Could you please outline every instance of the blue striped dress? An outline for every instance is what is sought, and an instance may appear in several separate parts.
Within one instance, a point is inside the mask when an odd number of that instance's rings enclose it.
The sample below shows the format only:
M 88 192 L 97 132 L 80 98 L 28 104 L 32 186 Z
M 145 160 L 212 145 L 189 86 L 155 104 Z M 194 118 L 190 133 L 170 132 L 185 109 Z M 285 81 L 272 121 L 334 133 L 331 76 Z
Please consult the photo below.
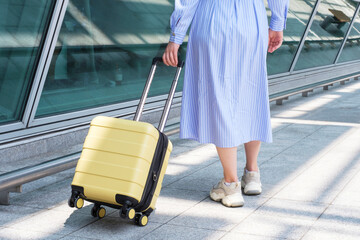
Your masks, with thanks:
M 255 140 L 259 140 L 263 142 L 272 142 L 272 134 L 268 90 L 268 84 L 266 62 L 268 43 L 268 28 L 277 31 L 285 30 L 289 0 L 268 0 L 269 6 L 272 13 L 270 24 L 268 23 L 265 5 L 263 0 L 175 0 L 175 8 L 170 19 L 171 33 L 169 41 L 181 44 L 191 23 L 188 40 L 180 121 L 180 138 L 193 139 L 201 143 L 212 143 L 219 147 L 235 147 L 243 143 Z

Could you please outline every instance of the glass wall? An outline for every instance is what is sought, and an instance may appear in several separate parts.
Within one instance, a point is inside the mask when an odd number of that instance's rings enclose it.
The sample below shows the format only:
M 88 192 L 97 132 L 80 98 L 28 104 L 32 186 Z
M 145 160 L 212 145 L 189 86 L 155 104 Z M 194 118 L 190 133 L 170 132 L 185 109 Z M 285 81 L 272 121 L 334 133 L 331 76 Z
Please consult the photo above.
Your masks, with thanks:
M 349 24 L 353 16 L 358 3 L 352 0 L 325 0 L 321 2 L 309 32 L 298 60 L 295 67 L 295 70 L 310 68 L 319 66 L 328 65 L 333 63 L 341 45 L 344 36 L 349 27 Z
M 286 24 L 286 28 L 283 33 L 283 43 L 281 47 L 272 53 L 268 53 L 267 58 L 267 66 L 269 75 L 279 73 L 288 72 L 290 68 L 292 61 L 294 57 L 300 41 L 310 17 L 310 15 L 315 4 L 316 0 L 291 0 L 289 6 Z M 269 8 L 267 8 L 268 17 L 268 21 L 270 22 L 271 12 Z
M 55 1 L 41 0 L 19 0 L 15 1 L 7 0 L 1 0 L 0 3 L 0 124 L 16 121 L 20 121 L 34 75 L 34 71 L 36 67 L 45 33 L 49 23 Z
M 342 51 L 340 56 L 338 60 L 338 62 L 343 62 L 355 60 L 360 60 L 360 11 L 359 13 L 354 21 L 354 23 L 353 27 L 350 32 L 347 40 Z
M 68 112 L 132 100 L 140 98 L 151 64 L 153 57 L 162 55 L 170 36 L 169 18 L 174 8 L 173 1 L 165 0 L 139 1 L 121 1 L 105 0 L 101 1 L 79 0 L 75 1 L 70 0 L 54 54 L 36 115 L 38 117 Z M 158 95 L 168 93 L 176 68 L 164 67 L 159 67 L 150 92 L 149 96 Z M 182 80 L 177 88 L 181 91 L 182 87 Z M 181 55 L 185 56 L 185 52 L 181 49 Z
M 71 112 L 139 99 L 147 77 L 153 57 L 161 56 L 169 39 L 170 32 L 169 19 L 174 7 L 174 0 L 124 1 L 105 0 L 101 1 L 79 0 L 69 0 L 49 69 L 36 113 L 37 118 Z M 43 40 L 53 13 L 55 1 L 37 0 L 29 0 L 7 1 L 0 1 L 0 124 L 19 121 L 22 116 L 38 62 Z M 333 64 L 358 2 L 351 0 L 322 0 L 294 69 L 299 70 Z M 267 56 L 268 70 L 269 75 L 288 72 L 315 4 L 317 0 L 290 0 L 283 44 L 280 48 Z M 360 59 L 360 16 L 356 19 L 338 62 L 343 62 Z M 160 65 L 149 95 L 155 96 L 167 93 L 176 69 Z M 180 50 L 180 55 L 185 59 L 186 39 Z M 181 92 L 183 84 L 181 77 L 177 90 Z M 267 6 L 268 21 L 270 21 L 271 11 Z M 266 6 L 268 0 L 263 0 Z

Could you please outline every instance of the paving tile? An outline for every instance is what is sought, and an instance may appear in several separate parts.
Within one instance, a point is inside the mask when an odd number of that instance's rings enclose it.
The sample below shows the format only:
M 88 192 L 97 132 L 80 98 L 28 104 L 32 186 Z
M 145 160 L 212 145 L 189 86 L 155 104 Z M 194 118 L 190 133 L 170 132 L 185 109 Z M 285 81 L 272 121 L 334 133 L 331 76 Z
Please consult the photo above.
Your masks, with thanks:
M 290 125 L 290 123 L 286 123 L 275 121 L 272 119 L 271 118 L 271 122 L 272 130 L 273 134 Z
M 323 224 L 325 225 L 315 227 L 305 234 L 302 240 L 320 240 L 324 239 L 339 240 L 358 240 L 359 238 L 360 233 L 357 229 L 345 227 L 340 227 L 336 225 L 332 224 Z
M 309 135 L 318 130 L 318 129 L 322 127 L 318 125 L 300 124 L 292 124 L 287 127 L 276 133 L 276 137 L 279 138 L 284 139 L 288 139 L 293 141 L 297 139 L 301 139 Z
M 29 229 L 27 230 L 23 230 L 12 228 L 2 228 L 4 229 L 0 229 L 0 240 L 12 240 L 10 239 L 19 240 L 25 240 L 34 239 L 38 240 L 45 239 L 51 239 L 49 240 L 55 239 L 59 239 L 64 236 L 62 235 L 57 234 L 42 232 L 34 231 Z
M 339 135 L 345 133 L 348 131 L 352 128 L 351 126 L 333 125 L 323 125 L 320 129 L 310 136 L 311 139 L 313 136 L 317 136 L 321 139 L 327 138 L 329 135 L 332 136 L 341 136 Z M 319 135 L 314 135 L 317 134 Z
M 149 216 L 149 221 L 159 223 L 165 223 L 179 215 L 207 197 L 209 196 L 207 192 L 184 190 L 173 189 L 167 188 L 163 188 L 157 202 L 155 211 Z M 107 216 L 119 218 L 119 213 L 117 211 Z
M 299 110 L 284 110 L 286 111 L 274 112 L 272 115 L 272 117 L 281 118 L 298 118 L 303 116 L 309 113 L 307 112 L 309 111 Z
M 176 205 L 190 206 L 194 206 L 195 205 L 209 196 L 209 191 L 200 191 L 175 189 L 167 187 L 166 187 L 161 190 L 160 195 L 157 201 L 157 205 L 162 204 L 172 204 L 176 203 Z
M 346 239 L 359 239 L 360 233 L 360 208 L 353 207 L 335 206 L 329 206 L 329 207 L 314 225 L 310 231 L 306 233 L 303 239 L 309 240 L 314 239 L 337 239 L 341 240 Z
M 262 191 L 261 196 L 265 198 L 270 198 L 274 196 L 283 189 L 286 185 L 287 184 L 286 181 L 282 181 L 275 184 L 268 184 L 266 180 L 264 179 L 262 179 Z M 254 197 L 256 197 L 255 195 Z
M 146 239 L 151 240 L 155 239 L 159 240 L 164 239 L 162 240 L 175 239 L 207 239 L 212 240 L 219 239 L 227 232 L 219 231 L 215 231 L 211 229 L 203 229 L 181 226 L 176 226 L 168 224 L 166 224 L 157 229 L 144 237 L 142 239 Z
M 104 218 L 78 230 L 70 234 L 68 237 L 80 237 L 102 239 L 127 239 L 125 240 L 132 239 L 139 239 L 157 228 L 161 226 L 161 224 L 153 222 L 149 222 L 146 227 L 140 227 L 134 224 L 133 221 L 128 221 L 120 218 L 108 217 Z
M 81 214 L 62 212 L 50 210 L 46 210 L 33 215 L 25 220 L 9 225 L 9 227 L 16 229 L 28 231 L 27 230 L 33 231 L 44 232 L 51 234 L 56 234 L 65 235 L 82 228 L 98 220 L 89 214 L 88 216 Z
M 69 198 L 71 194 L 71 187 L 72 178 L 67 178 L 67 179 L 55 183 L 50 185 L 46 185 L 34 191 L 22 194 L 18 194 L 11 199 L 11 204 L 16 205 L 27 206 L 31 207 L 49 209 L 55 207 Z
M 342 191 L 335 199 L 332 203 L 334 205 L 339 205 L 356 207 L 360 207 L 360 191 L 353 191 L 355 192 L 349 191 Z M 360 186 L 359 184 L 358 186 Z
M 185 166 L 202 165 L 208 165 L 218 160 L 218 156 L 216 152 L 210 152 L 205 153 L 201 151 L 201 153 L 191 150 L 178 156 L 170 158 L 169 161 L 170 164 L 185 165 Z
M 306 117 L 305 119 L 317 120 L 330 121 L 338 122 L 355 123 L 360 123 L 360 119 L 359 117 L 360 113 L 360 109 L 355 108 L 351 109 L 351 111 L 350 112 L 348 108 L 336 108 L 336 114 L 334 114 L 334 110 L 330 108 L 322 108 L 324 109 L 320 109 L 315 115 L 314 113 L 310 116 Z
M 358 138 L 359 138 L 357 130 L 352 132 L 344 139 L 333 146 L 329 147 L 315 162 L 299 175 L 292 181 L 278 194 L 274 197 L 279 198 L 307 201 L 325 202 L 329 203 L 333 201 L 336 196 L 345 186 L 348 182 L 356 173 L 360 167 L 360 154 L 358 148 Z
M 260 164 L 279 155 L 279 154 L 295 144 L 299 140 L 295 139 L 290 140 L 286 139 L 278 138 L 277 139 L 276 134 L 273 134 L 273 143 L 262 143 L 258 157 L 258 163 Z
M 223 176 L 223 172 L 220 161 L 218 161 L 208 166 L 177 181 L 167 186 L 167 187 L 172 188 L 180 189 L 193 190 L 198 191 L 196 190 L 205 191 L 210 191 L 213 185 L 217 183 Z
M 191 139 L 183 139 L 179 138 L 179 133 L 175 134 L 172 135 L 168 137 L 173 144 L 177 146 L 185 146 L 193 148 L 195 148 L 203 145 L 196 141 Z
M 195 148 L 192 148 L 188 147 L 188 149 L 187 153 L 188 153 L 194 156 L 198 156 L 202 157 L 205 156 L 209 158 L 212 158 L 217 157 L 217 153 L 216 148 L 214 144 L 203 144 Z
M 103 238 L 93 238 L 81 236 L 82 237 L 70 235 L 68 235 L 59 239 L 64 240 L 92 240 L 97 239 L 95 240 L 100 240 Z
M 203 228 L 221 231 L 229 231 L 244 219 L 250 212 L 246 209 L 241 212 L 237 211 L 238 212 L 233 212 L 223 211 L 219 212 L 214 209 L 216 208 L 212 208 L 205 209 L 203 208 L 193 207 L 184 212 L 170 221 L 169 224 L 181 226 L 193 227 L 198 228 Z M 222 204 L 220 203 L 213 203 L 216 204 Z
M 256 211 L 257 214 L 261 214 L 281 217 L 285 217 L 302 219 L 306 220 L 315 221 L 323 212 L 327 208 L 327 204 L 309 202 L 305 202 L 288 200 L 272 198 L 263 205 L 258 209 Z
M 278 240 L 287 239 L 285 238 L 281 238 L 277 237 L 275 238 L 268 236 L 263 236 L 247 234 L 242 233 L 238 232 L 230 232 L 226 234 L 220 239 L 223 240 L 259 240 Z
M 64 237 L 59 238 L 62 240 L 92 240 L 97 239 L 95 240 L 100 240 L 103 238 L 93 238 L 81 236 L 81 237 L 71 235 L 71 236 L 68 235 Z
M 261 176 L 260 176 L 262 183 L 267 184 L 271 184 L 273 185 L 280 184 L 285 181 L 289 179 L 292 174 L 296 173 L 296 171 L 302 167 L 300 160 L 299 162 L 295 162 L 287 159 L 282 156 L 280 156 L 275 160 L 277 161 L 272 160 L 260 165 L 259 167 Z
M 339 225 L 347 226 L 352 227 L 356 227 L 360 226 L 360 208 L 355 207 L 343 206 L 338 206 L 330 205 L 323 214 L 318 221 L 318 222 L 322 222 L 335 223 Z M 359 230 L 360 232 L 360 227 Z
M 36 208 L 20 206 L 11 205 L 5 206 L 7 205 L 0 205 L 0 226 L 8 226 L 12 224 L 16 223 L 30 217 L 31 215 L 36 213 L 37 212 L 41 212 L 42 210 Z
M 194 165 L 190 166 L 175 164 L 170 164 L 172 163 L 168 164 L 165 175 L 163 181 L 162 186 L 164 187 L 169 185 L 179 180 L 192 174 L 193 173 L 198 171 L 207 167 L 206 165 Z
M 311 99 L 311 98 L 306 101 L 297 102 L 297 104 L 293 105 L 291 109 L 294 111 L 298 111 L 313 112 L 314 110 L 318 110 L 320 108 L 327 107 L 325 106 L 330 106 L 337 102 L 337 100 L 341 98 L 341 95 L 337 94 L 326 94 L 328 95 L 324 95 L 320 98 L 316 97 Z
M 340 193 L 332 203 L 332 204 L 337 205 L 342 205 L 349 206 L 360 207 L 360 187 L 359 189 L 360 183 L 360 171 L 359 171 Z
M 229 208 L 224 206 L 219 202 L 215 202 L 208 198 L 196 205 L 187 210 L 175 218 L 170 221 L 169 224 L 200 228 L 211 229 L 222 231 L 229 231 L 239 223 L 253 211 L 268 199 L 260 197 L 255 197 L 244 196 L 245 204 L 243 207 L 235 208 Z
M 166 223 L 178 216 L 190 208 L 192 207 L 190 206 L 174 204 L 158 204 L 155 210 L 151 215 L 149 218 L 149 221 L 159 223 Z
M 257 235 L 266 236 L 272 237 L 278 239 L 284 238 L 289 239 L 298 239 L 305 234 L 313 223 L 313 221 L 311 221 L 295 218 L 281 217 L 273 215 L 264 214 L 260 214 L 254 213 L 240 223 L 237 227 L 232 230 L 234 232 L 238 232 Z
M 61 202 L 56 206 L 51 208 L 51 210 L 63 212 L 70 214 L 74 213 L 75 214 L 81 214 L 90 216 L 91 214 L 91 210 L 94 204 L 90 202 L 86 201 L 84 201 L 84 205 L 81 209 L 73 208 L 69 207 L 67 201 L 68 200 L 65 200 Z M 118 209 L 113 208 L 105 206 L 101 206 L 104 207 L 106 210 L 106 215 L 108 215 L 114 213 L 118 211 Z M 69 197 L 67 196 L 63 197 L 65 198 Z

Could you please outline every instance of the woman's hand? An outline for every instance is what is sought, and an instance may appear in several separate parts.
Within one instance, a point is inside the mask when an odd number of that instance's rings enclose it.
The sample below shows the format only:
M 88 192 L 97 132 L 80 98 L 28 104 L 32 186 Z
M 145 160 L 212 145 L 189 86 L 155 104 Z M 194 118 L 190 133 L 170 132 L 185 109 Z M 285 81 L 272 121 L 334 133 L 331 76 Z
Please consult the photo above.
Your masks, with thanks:
M 269 28 L 269 35 L 268 48 L 268 52 L 272 53 L 274 51 L 279 48 L 282 44 L 283 40 L 283 31 L 274 31 Z
M 174 67 L 176 67 L 178 63 L 178 50 L 180 46 L 180 45 L 173 42 L 169 42 L 166 48 L 162 58 L 165 65 L 169 66 L 170 65 Z

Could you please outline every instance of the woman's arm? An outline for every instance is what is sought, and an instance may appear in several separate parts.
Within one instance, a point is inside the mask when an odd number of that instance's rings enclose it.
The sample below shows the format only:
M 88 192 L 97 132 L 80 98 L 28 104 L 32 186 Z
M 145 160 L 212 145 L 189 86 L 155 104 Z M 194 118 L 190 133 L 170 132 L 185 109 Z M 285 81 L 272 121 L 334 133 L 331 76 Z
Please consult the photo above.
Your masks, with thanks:
M 268 4 L 271 11 L 272 13 L 269 28 L 274 31 L 283 31 L 283 29 L 286 29 L 287 14 L 289 6 L 289 0 L 268 0 Z
M 277 49 L 282 45 L 283 39 L 283 30 L 286 29 L 287 14 L 289 6 L 289 0 L 268 0 L 269 7 L 272 13 L 270 22 L 269 27 L 268 51 L 269 52 L 271 53 Z
M 169 65 L 176 67 L 178 63 L 178 50 L 184 39 L 187 31 L 193 18 L 199 2 L 199 0 L 175 0 L 175 9 L 172 14 L 170 20 L 171 33 L 169 42 L 162 57 L 164 64 Z
M 191 22 L 193 18 L 199 2 L 199 0 L 175 0 L 175 8 L 171 16 L 170 21 L 171 32 L 170 41 L 175 43 L 181 45 L 184 39 Z

